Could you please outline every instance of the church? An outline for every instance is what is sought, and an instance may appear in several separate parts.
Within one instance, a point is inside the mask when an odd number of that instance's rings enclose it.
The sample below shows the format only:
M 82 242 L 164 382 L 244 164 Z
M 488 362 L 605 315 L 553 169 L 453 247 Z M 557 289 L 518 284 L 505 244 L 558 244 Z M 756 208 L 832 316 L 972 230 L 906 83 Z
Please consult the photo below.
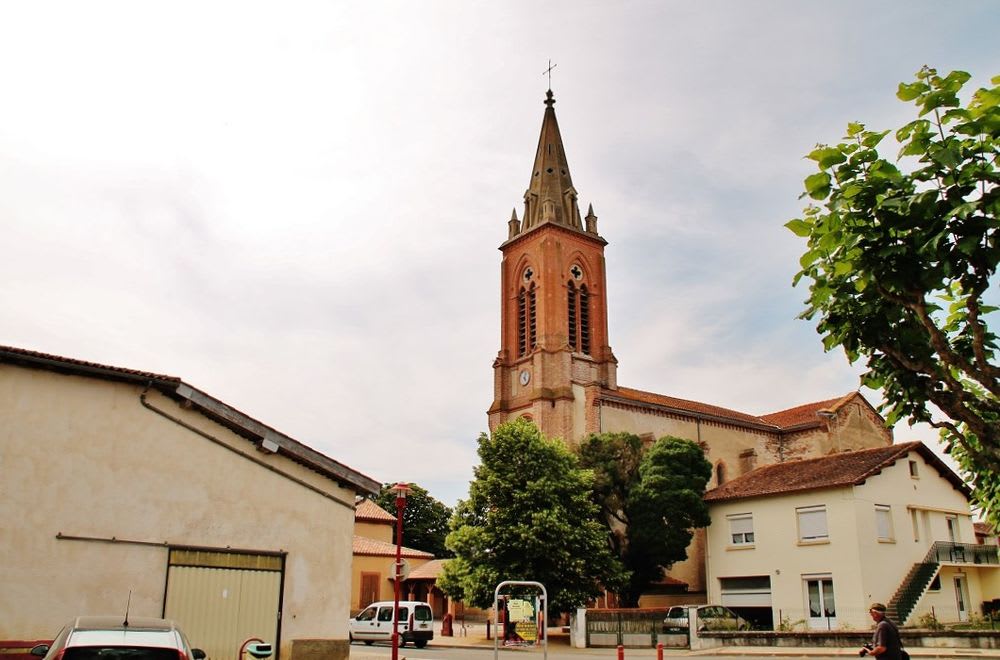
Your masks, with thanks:
M 548 438 L 559 438 L 572 448 L 591 433 L 630 432 L 650 441 L 668 435 L 697 441 L 714 467 L 710 489 L 765 465 L 847 451 L 892 445 L 894 437 L 874 407 L 857 391 L 762 415 L 749 414 L 706 403 L 621 386 L 616 378 L 617 361 L 610 346 L 604 247 L 608 244 L 598 231 L 598 219 L 591 204 L 583 217 L 554 110 L 555 99 L 551 90 L 547 91 L 543 120 L 521 218 L 515 209 L 508 223 L 507 238 L 501 245 L 501 346 L 494 363 L 494 400 L 488 411 L 490 431 L 511 418 L 524 417 L 534 421 Z M 642 606 L 657 606 L 676 601 L 681 594 L 705 594 L 705 532 L 699 529 L 689 549 L 687 560 L 674 566 L 657 591 L 644 597 Z

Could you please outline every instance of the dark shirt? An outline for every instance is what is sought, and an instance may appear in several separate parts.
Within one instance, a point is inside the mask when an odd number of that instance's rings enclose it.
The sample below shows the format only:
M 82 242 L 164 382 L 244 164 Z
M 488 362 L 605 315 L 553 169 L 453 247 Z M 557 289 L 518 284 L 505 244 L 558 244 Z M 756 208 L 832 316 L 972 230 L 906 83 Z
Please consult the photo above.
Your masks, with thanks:
M 898 630 L 895 625 L 887 619 L 884 619 L 878 623 L 873 635 L 872 642 L 873 646 L 883 646 L 887 650 L 878 656 L 879 660 L 901 660 L 901 643 Z

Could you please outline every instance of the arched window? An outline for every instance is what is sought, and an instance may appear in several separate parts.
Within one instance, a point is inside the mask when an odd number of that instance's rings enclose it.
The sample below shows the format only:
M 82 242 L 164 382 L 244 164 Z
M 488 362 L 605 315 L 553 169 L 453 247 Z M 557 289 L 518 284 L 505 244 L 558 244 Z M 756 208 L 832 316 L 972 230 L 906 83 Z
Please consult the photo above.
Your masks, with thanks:
M 536 288 L 533 281 L 526 290 L 523 286 L 519 291 L 518 300 L 518 356 L 524 356 L 535 348 L 537 335 L 536 316 Z
M 720 486 L 724 483 L 725 479 L 725 465 L 721 461 L 715 465 L 716 486 Z
M 573 280 L 569 280 L 567 287 L 567 323 L 568 343 L 572 350 L 590 354 L 591 350 L 589 294 L 586 284 L 581 284 L 578 288 Z M 571 271 L 576 279 L 582 279 L 582 272 L 577 266 Z

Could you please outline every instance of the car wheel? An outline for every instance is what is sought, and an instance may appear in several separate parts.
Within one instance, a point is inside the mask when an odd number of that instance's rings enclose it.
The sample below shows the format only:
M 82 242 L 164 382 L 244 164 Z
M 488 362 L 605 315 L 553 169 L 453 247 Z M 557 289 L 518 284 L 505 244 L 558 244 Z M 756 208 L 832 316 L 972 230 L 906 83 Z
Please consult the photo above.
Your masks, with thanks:
M 364 643 L 369 646 L 370 646 L 373 644 L 373 640 L 364 640 Z
M 427 644 L 427 640 L 415 640 L 414 644 L 415 644 L 416 647 L 420 649 L 424 648 Z

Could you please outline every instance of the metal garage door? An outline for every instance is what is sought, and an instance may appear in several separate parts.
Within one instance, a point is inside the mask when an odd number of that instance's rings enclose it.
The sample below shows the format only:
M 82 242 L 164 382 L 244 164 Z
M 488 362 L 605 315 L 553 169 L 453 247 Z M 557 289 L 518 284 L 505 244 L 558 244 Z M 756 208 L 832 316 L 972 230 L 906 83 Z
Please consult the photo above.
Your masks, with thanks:
M 245 639 L 256 637 L 272 644 L 278 652 L 283 556 L 185 550 L 170 550 L 164 616 L 175 620 L 187 634 L 193 646 L 202 648 L 210 660 L 232 660 Z

